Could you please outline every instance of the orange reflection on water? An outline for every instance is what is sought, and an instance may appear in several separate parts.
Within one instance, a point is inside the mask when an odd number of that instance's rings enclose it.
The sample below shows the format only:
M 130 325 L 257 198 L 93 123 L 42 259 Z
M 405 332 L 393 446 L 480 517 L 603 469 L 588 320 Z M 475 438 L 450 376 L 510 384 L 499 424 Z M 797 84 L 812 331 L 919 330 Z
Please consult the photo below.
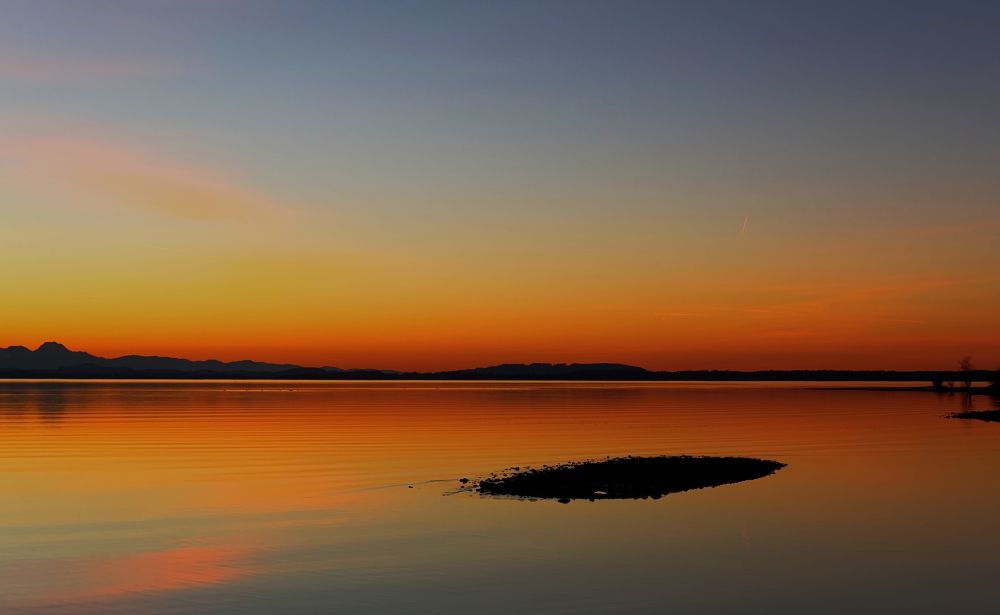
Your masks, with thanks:
M 1000 482 L 1000 454 L 993 425 L 943 419 L 944 415 L 963 406 L 963 398 L 922 393 L 824 390 L 775 385 L 495 383 L 200 383 L 8 383 L 0 389 L 0 528 L 5 528 L 0 566 L 0 606 L 104 599 L 135 594 L 178 592 L 190 587 L 238 584 L 255 577 L 331 569 L 366 569 L 385 557 L 386 544 L 417 544 L 421 538 L 460 531 L 464 537 L 486 535 L 508 526 L 547 527 L 550 533 L 530 539 L 567 553 L 597 545 L 611 554 L 647 542 L 651 525 L 675 542 L 713 534 L 711 523 L 726 525 L 731 511 L 754 510 L 732 533 L 736 552 L 747 554 L 750 534 L 756 549 L 778 533 L 769 526 L 777 513 L 781 525 L 822 533 L 841 526 L 845 536 L 874 543 L 901 531 L 922 532 L 928 517 L 947 518 L 957 510 L 1000 510 L 999 497 L 979 487 Z M 545 503 L 515 510 L 506 502 L 440 496 L 458 487 L 456 480 L 506 468 L 630 454 L 707 454 L 763 456 L 790 464 L 777 475 L 751 483 L 671 496 L 642 508 L 622 508 L 629 503 L 577 504 L 558 510 Z M 445 549 L 400 548 L 388 568 L 461 561 L 462 541 Z M 949 525 L 943 545 L 981 539 L 984 526 L 977 521 Z M 977 409 L 991 402 L 978 397 L 970 402 Z M 574 531 L 592 537 L 578 544 Z
M 246 550 L 230 547 L 208 546 L 192 546 L 161 551 L 114 556 L 93 560 L 86 564 L 87 590 L 73 599 L 90 598 L 134 592 L 162 591 L 197 585 L 228 582 L 251 573 L 252 569 L 241 562 Z

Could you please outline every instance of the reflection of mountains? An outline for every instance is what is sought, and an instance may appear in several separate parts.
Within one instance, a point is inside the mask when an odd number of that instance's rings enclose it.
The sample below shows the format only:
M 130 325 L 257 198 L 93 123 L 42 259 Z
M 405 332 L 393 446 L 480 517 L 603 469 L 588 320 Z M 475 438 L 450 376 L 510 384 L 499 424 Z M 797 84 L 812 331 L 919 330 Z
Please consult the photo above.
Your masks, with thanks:
M 22 346 L 0 347 L 0 378 L 66 378 L 77 379 L 100 378 L 206 379 L 219 378 L 246 379 L 367 380 L 553 380 L 598 381 L 894 381 L 927 382 L 938 376 L 950 376 L 949 372 L 927 371 L 773 370 L 748 372 L 721 370 L 694 370 L 657 373 L 640 367 L 611 363 L 569 364 L 510 364 L 442 372 L 401 372 L 390 370 L 363 369 L 317 368 L 249 361 L 222 362 L 214 360 L 198 361 L 165 357 L 132 355 L 109 359 L 69 349 L 57 342 L 47 342 L 34 351 Z M 982 371 L 976 380 L 985 380 L 989 373 Z

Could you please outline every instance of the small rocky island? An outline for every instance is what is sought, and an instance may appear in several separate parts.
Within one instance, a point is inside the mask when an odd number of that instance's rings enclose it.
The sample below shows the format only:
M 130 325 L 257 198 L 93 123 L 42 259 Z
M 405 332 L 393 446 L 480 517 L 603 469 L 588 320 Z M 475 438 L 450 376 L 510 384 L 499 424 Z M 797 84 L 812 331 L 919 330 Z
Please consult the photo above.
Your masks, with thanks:
M 744 457 L 674 456 L 639 457 L 630 456 L 597 461 L 576 462 L 534 469 L 511 468 L 512 472 L 475 481 L 471 486 L 482 495 L 546 499 L 555 499 L 566 503 L 574 499 L 620 499 L 659 498 L 667 494 L 752 480 L 769 476 L 786 465 L 780 462 Z

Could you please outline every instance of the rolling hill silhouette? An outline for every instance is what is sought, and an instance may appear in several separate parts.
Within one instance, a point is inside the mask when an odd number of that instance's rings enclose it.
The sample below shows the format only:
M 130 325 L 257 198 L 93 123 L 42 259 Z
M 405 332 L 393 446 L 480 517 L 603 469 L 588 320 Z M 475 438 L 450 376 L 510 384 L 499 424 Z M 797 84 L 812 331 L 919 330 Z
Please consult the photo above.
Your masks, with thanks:
M 304 367 L 292 364 L 277 364 L 247 360 L 230 362 L 213 360 L 197 361 L 167 357 L 130 355 L 109 359 L 69 349 L 57 342 L 46 342 L 34 351 L 22 346 L 0 347 L 0 378 L 58 378 L 81 379 L 96 378 L 209 379 L 398 380 L 552 380 L 597 381 L 892 381 L 906 382 L 930 381 L 936 376 L 954 377 L 955 372 L 923 371 L 780 370 L 750 371 L 712 370 L 652 371 L 639 367 L 616 363 L 560 364 L 541 363 L 500 365 L 442 372 L 406 372 L 372 369 L 343 369 L 335 367 Z M 989 379 L 990 373 L 981 369 L 973 379 L 983 381 Z
M 289 364 L 274 364 L 251 361 L 221 362 L 216 360 L 198 361 L 166 357 L 129 355 L 111 359 L 104 358 L 80 351 L 72 351 L 58 342 L 46 342 L 34 351 L 22 346 L 11 346 L 7 348 L 0 348 L 0 370 L 33 370 L 50 371 L 87 365 L 99 368 L 123 368 L 138 370 L 195 372 L 204 370 L 218 372 L 277 372 L 299 367 Z

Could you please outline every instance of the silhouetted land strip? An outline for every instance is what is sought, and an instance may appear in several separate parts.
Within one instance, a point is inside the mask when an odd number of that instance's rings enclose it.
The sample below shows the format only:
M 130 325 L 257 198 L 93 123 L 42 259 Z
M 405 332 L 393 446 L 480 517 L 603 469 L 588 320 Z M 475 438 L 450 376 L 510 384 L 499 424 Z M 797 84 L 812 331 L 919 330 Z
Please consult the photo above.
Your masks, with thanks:
M 987 386 L 974 386 L 970 388 L 965 388 L 964 386 L 946 387 L 922 386 L 866 386 L 844 387 L 834 387 L 820 390 L 828 390 L 849 391 L 854 390 L 861 391 L 928 392 L 932 392 L 940 394 L 971 395 L 987 395 L 1000 396 L 1000 387 L 993 385 Z
M 1000 410 L 987 410 L 983 411 L 967 411 L 955 413 L 948 415 L 948 418 L 975 420 L 979 420 L 989 422 L 1000 422 Z
M 933 376 L 930 372 L 859 371 L 837 370 L 778 370 L 756 371 L 702 370 L 666 372 L 655 372 L 638 368 L 626 370 L 584 369 L 548 372 L 543 370 L 495 371 L 489 368 L 443 372 L 402 372 L 390 370 L 360 369 L 340 370 L 300 367 L 271 371 L 195 369 L 138 369 L 127 367 L 82 364 L 51 369 L 0 368 L 0 379 L 176 379 L 299 380 L 337 381 L 342 380 L 398 381 L 405 380 L 480 381 L 670 382 L 675 381 L 742 382 L 929 382 Z M 937 390 L 930 387 L 910 387 L 902 388 L 884 387 L 885 390 Z M 956 387 L 953 392 L 964 392 Z M 983 386 L 973 392 L 982 392 Z M 871 390 L 875 387 L 858 387 Z
M 343 369 L 335 367 L 305 367 L 249 361 L 222 362 L 214 360 L 198 361 L 165 357 L 131 355 L 109 359 L 78 351 L 72 351 L 57 342 L 47 342 L 35 350 L 20 346 L 0 347 L 0 379 L 228 379 L 251 380 L 424 380 L 469 381 L 480 380 L 665 382 L 670 381 L 799 381 L 808 382 L 841 381 L 875 382 L 880 381 L 911 382 L 930 382 L 937 378 L 959 380 L 958 372 L 917 371 L 783 370 L 749 371 L 714 370 L 652 371 L 639 367 L 613 363 L 567 364 L 534 363 L 530 364 L 506 364 L 470 369 L 435 372 L 407 372 L 373 369 Z M 975 380 L 980 382 L 989 379 L 991 372 L 977 370 Z
M 475 486 L 481 494 L 513 497 L 556 499 L 565 502 L 575 499 L 619 499 L 658 498 L 667 494 L 752 480 L 769 476 L 786 465 L 780 462 L 744 457 L 709 457 L 675 456 L 637 457 L 630 456 L 599 461 L 587 461 L 513 472 L 509 474 L 479 480 Z

